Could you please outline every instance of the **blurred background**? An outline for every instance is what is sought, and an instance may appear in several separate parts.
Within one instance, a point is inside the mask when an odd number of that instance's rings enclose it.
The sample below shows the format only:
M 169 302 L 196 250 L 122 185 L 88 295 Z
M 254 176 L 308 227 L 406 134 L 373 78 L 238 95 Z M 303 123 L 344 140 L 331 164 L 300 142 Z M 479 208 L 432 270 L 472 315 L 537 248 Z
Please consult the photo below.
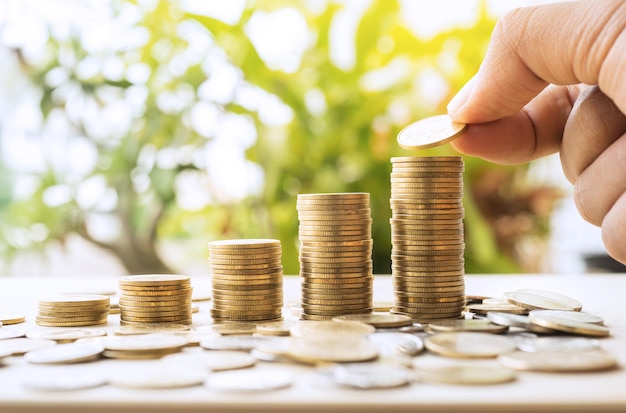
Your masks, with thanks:
M 390 156 L 453 154 L 449 146 L 413 154 L 397 147 L 396 132 L 414 120 L 445 112 L 446 103 L 478 69 L 497 18 L 514 7 L 538 4 L 546 1 L 458 0 L 418 1 L 374 0 L 335 1 L 155 0 L 0 0 L 0 272 L 17 275 L 110 275 L 165 272 L 208 274 L 207 241 L 234 238 L 277 238 L 282 241 L 284 274 L 298 274 L 296 194 L 301 193 L 362 191 L 371 193 L 375 273 L 390 273 Z M 561 175 L 558 156 L 530 164 L 506 168 L 472 158 L 465 158 L 466 266 L 467 273 L 574 272 L 608 270 L 598 230 L 582 221 L 572 204 L 570 187 Z

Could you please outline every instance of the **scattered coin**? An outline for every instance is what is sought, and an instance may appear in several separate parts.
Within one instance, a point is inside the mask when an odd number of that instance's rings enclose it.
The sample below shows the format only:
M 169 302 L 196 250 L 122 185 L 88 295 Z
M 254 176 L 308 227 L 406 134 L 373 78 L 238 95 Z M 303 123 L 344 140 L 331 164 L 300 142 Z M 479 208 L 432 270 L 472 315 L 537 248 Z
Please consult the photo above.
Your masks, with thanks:
M 512 381 L 516 379 L 516 373 L 508 368 L 497 366 L 473 365 L 453 365 L 455 366 L 416 367 L 416 375 L 417 380 L 427 383 L 444 384 L 481 385 L 504 383 Z
M 222 335 L 235 335 L 252 334 L 256 332 L 257 328 L 256 324 L 248 323 L 231 323 L 215 324 L 209 327 L 211 330 L 216 332 Z
M 414 356 L 422 352 L 424 348 L 424 345 L 422 339 L 414 335 L 400 332 L 390 332 L 386 333 L 378 333 L 368 336 L 369 340 L 375 344 L 378 348 L 380 356 L 388 356 L 392 357 L 399 354 L 401 355 Z
M 53 340 L 35 339 L 23 338 L 11 338 L 13 339 L 0 340 L 0 352 L 4 353 L 10 351 L 14 355 L 21 355 L 31 351 L 33 351 L 56 345 L 56 342 Z
M 539 326 L 552 329 L 561 332 L 589 336 L 604 337 L 609 335 L 610 331 L 607 327 L 574 320 L 537 314 L 530 314 L 529 319 L 531 323 Z
M 424 340 L 425 347 L 430 351 L 443 356 L 457 358 L 493 358 L 506 353 L 516 350 L 516 344 L 514 340 L 508 337 L 486 333 L 468 332 L 447 332 L 445 333 L 438 333 L 432 336 L 428 337 Z
M 453 332 L 468 331 L 492 333 L 503 333 L 507 331 L 508 327 L 492 323 L 488 320 L 483 320 L 472 319 L 468 320 L 441 320 L 430 323 L 428 328 L 433 332 Z
M 333 317 L 332 321 L 356 321 L 371 325 L 376 328 L 388 328 L 409 326 L 413 324 L 411 317 L 396 314 L 382 313 L 370 313 L 368 314 L 352 314 Z
M 26 335 L 26 331 L 22 330 L 16 330 L 7 328 L 3 328 L 1 329 L 0 330 L 0 340 L 11 339 L 16 338 L 23 337 Z
M 334 321 L 301 321 L 293 326 L 290 331 L 291 336 L 296 337 L 310 337 L 314 338 L 323 337 L 352 336 L 364 336 L 372 333 L 376 330 L 373 326 L 357 321 L 344 321 L 340 322 Z
M 291 328 L 297 323 L 290 320 L 282 320 L 273 322 L 257 324 L 256 327 L 256 333 L 264 335 L 275 336 L 289 336 Z
M 444 144 L 453 140 L 461 134 L 466 129 L 466 124 L 455 122 L 447 115 L 437 115 L 414 122 L 402 129 L 399 133 L 397 139 L 400 146 L 405 149 L 424 149 Z
M 0 325 L 9 325 L 23 323 L 26 319 L 25 315 L 18 313 L 0 313 Z
M 555 372 L 567 372 L 584 371 L 605 370 L 617 367 L 617 360 L 612 356 L 601 350 L 587 350 L 589 351 L 565 352 L 550 352 L 546 351 L 540 352 L 527 352 L 519 351 L 499 356 L 498 361 L 504 366 L 515 369 L 520 370 Z
M 81 390 L 99 387 L 108 383 L 105 377 L 95 373 L 75 375 L 65 374 L 59 374 L 55 372 L 54 374 L 44 374 L 30 375 L 26 377 L 22 384 L 27 389 L 36 391 L 57 392 Z
M 259 343 L 263 342 L 264 338 L 250 335 L 229 335 L 225 336 L 214 336 L 203 339 L 200 343 L 200 347 L 210 350 L 223 350 L 246 351 L 250 351 L 256 347 Z
M 157 333 L 177 332 L 190 330 L 190 326 L 185 324 L 165 323 L 142 323 L 144 324 L 122 326 L 114 330 L 114 334 L 122 336 L 133 335 L 137 335 Z
M 553 337 L 539 337 L 517 336 L 515 339 L 519 349 L 526 352 L 572 352 L 593 350 L 601 348 L 599 340 L 582 337 L 561 337 L 557 336 Z
M 356 364 L 346 364 L 338 366 L 333 370 L 331 378 L 334 382 L 343 386 L 352 387 L 360 389 L 381 389 L 401 387 L 409 384 L 411 375 L 408 369 L 398 366 L 389 365 L 378 363 L 358 363 Z
M 158 363 L 148 367 L 144 365 L 141 369 L 133 370 L 125 370 L 123 374 L 116 374 L 109 378 L 109 383 L 114 386 L 135 389 L 163 389 L 189 387 L 202 384 L 208 375 L 207 372 L 196 368 L 177 366 L 171 366 L 165 363 Z
M 288 356 L 295 360 L 307 363 L 338 362 L 357 362 L 373 360 L 379 355 L 377 346 L 365 338 L 354 336 L 341 335 L 336 336 L 297 338 L 292 338 Z
M 466 307 L 468 311 L 478 314 L 485 315 L 489 312 L 498 312 L 512 314 L 524 315 L 529 313 L 528 309 L 513 304 L 507 303 L 500 304 L 471 304 Z
M 24 357 L 27 362 L 35 364 L 65 364 L 89 361 L 97 359 L 104 351 L 104 347 L 96 343 L 86 343 L 72 343 L 62 344 L 38 350 L 27 352 Z
M 531 313 L 533 317 L 549 316 L 550 317 L 564 319 L 568 320 L 593 324 L 601 325 L 605 324 L 603 318 L 597 315 L 580 311 L 570 311 L 548 310 L 532 310 Z
M 535 289 L 518 289 L 517 292 L 541 296 L 560 302 L 569 307 L 572 308 L 572 311 L 582 311 L 582 304 L 577 300 L 568 296 L 558 293 L 550 291 Z
M 31 330 L 25 335 L 29 338 L 36 339 L 45 339 L 54 340 L 58 343 L 67 343 L 75 341 L 81 338 L 94 337 L 106 336 L 107 332 L 105 330 L 97 329 L 64 329 L 60 330 Z
M 193 353 L 178 353 L 166 356 L 161 360 L 173 368 L 177 366 L 201 367 L 213 371 L 219 371 L 239 369 L 255 366 L 257 360 L 249 353 L 241 351 L 205 351 Z
M 554 330 L 543 327 L 530 323 L 528 316 L 522 315 L 489 311 L 491 312 L 487 312 L 487 319 L 493 323 L 498 325 L 512 327 L 517 327 L 537 333 L 547 334 L 554 333 Z
M 504 293 L 504 296 L 509 303 L 531 310 L 540 309 L 573 311 L 577 308 L 567 301 L 559 300 L 554 297 L 549 297 L 544 295 L 540 295 L 514 291 Z
M 275 369 L 264 369 L 262 370 L 240 371 L 230 371 L 211 374 L 205 381 L 205 385 L 209 390 L 217 392 L 259 392 L 275 390 L 289 387 L 293 382 L 293 377 L 289 372 Z
M 160 358 L 166 355 L 181 351 L 187 344 L 187 340 L 183 337 L 173 335 L 159 334 L 146 334 L 142 335 L 137 335 L 118 337 L 109 337 L 103 341 L 105 349 L 104 356 L 109 358 L 132 359 L 149 359 Z

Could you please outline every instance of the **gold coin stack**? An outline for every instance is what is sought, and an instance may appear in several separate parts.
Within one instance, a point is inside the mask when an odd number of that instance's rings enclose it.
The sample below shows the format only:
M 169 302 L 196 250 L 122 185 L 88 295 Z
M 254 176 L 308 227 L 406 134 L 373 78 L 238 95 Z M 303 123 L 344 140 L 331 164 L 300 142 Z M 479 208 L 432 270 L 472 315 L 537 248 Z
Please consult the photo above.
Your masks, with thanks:
M 369 193 L 328 193 L 324 194 L 298 194 L 297 207 L 300 224 L 299 228 L 300 250 L 299 256 L 302 281 L 302 318 L 306 320 L 328 320 L 340 315 L 370 313 L 372 309 L 372 287 L 373 281 L 371 253 L 373 243 L 371 233 L 372 224 Z
M 186 324 L 192 324 L 191 296 L 192 292 L 190 277 L 181 275 L 156 274 L 154 275 L 138 275 L 122 277 L 119 281 L 120 294 L 119 303 L 121 325 L 137 325 L 161 323 Z
M 463 225 L 464 209 L 462 201 L 464 164 L 460 156 L 444 157 L 392 157 L 391 194 L 392 274 L 393 278 L 395 301 L 393 312 L 410 316 L 415 321 L 426 323 L 438 319 L 460 317 L 465 303 L 464 290 L 464 236 Z
M 47 298 L 39 300 L 38 305 L 38 313 L 36 317 L 36 324 L 41 326 L 56 327 L 72 327 L 101 325 L 107 323 L 110 305 L 109 297 L 100 295 L 63 295 L 57 297 Z
M 282 309 L 284 301 L 283 292 L 283 272 L 281 260 L 282 252 L 280 241 L 273 239 L 240 239 L 236 240 L 215 241 L 209 243 L 209 259 L 212 275 L 212 302 L 211 315 L 215 321 L 252 322 L 272 321 L 282 319 Z

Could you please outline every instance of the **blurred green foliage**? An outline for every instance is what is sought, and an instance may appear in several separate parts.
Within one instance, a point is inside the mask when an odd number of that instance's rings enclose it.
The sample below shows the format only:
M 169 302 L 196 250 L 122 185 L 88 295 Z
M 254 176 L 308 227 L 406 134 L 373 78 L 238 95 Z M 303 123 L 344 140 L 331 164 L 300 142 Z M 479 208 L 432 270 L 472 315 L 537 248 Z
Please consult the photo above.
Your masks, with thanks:
M 239 22 L 232 24 L 183 10 L 176 1 L 158 1 L 137 24 L 150 32 L 149 40 L 137 49 L 114 52 L 126 65 L 141 63 L 151 68 L 144 108 L 134 119 L 128 133 L 118 139 L 102 139 L 91 135 L 88 126 L 74 121 L 74 128 L 98 147 L 98 162 L 89 177 L 102 176 L 119 199 L 114 209 L 105 212 L 117 218 L 123 228 L 117 239 L 102 241 L 89 232 L 85 222 L 92 211 L 80 208 L 74 200 L 52 208 L 43 202 L 43 191 L 55 185 L 74 185 L 63 181 L 52 170 L 40 176 L 38 190 L 29 199 L 13 204 L 3 211 L 4 217 L 25 228 L 41 222 L 49 229 L 45 238 L 29 245 L 36 248 L 75 232 L 118 256 L 130 273 L 174 271 L 157 247 L 164 241 L 178 240 L 188 252 L 176 261 L 205 259 L 207 241 L 227 238 L 270 237 L 282 240 L 285 275 L 298 273 L 296 194 L 301 193 L 361 191 L 371 193 L 375 273 L 390 273 L 389 159 L 393 156 L 451 154 L 451 148 L 443 147 L 417 153 L 401 150 L 394 141 L 398 130 L 411 121 L 445 111 L 445 104 L 477 69 L 484 55 L 495 21 L 483 9 L 473 27 L 451 29 L 425 41 L 409 31 L 397 0 L 374 0 L 362 17 L 356 33 L 354 66 L 340 70 L 330 58 L 331 26 L 343 6 L 330 1 L 321 13 L 309 10 L 304 1 L 292 2 L 260 1 L 247 3 Z M 157 104 L 161 93 L 191 89 L 196 100 L 199 86 L 207 79 L 200 62 L 188 65 L 182 74 L 161 76 L 165 69 L 189 45 L 178 30 L 180 22 L 199 22 L 223 50 L 229 62 L 240 69 L 245 81 L 279 97 L 293 112 L 292 122 L 279 126 L 266 125 L 257 112 L 232 101 L 219 103 L 224 111 L 249 117 L 257 128 L 258 140 L 246 153 L 248 159 L 262 166 L 265 182 L 261 194 L 233 203 L 214 203 L 196 211 L 185 211 L 177 204 L 174 183 L 180 173 L 190 170 L 206 175 L 202 167 L 186 161 L 168 169 L 139 162 L 147 146 L 155 151 L 185 146 L 200 150 L 208 141 L 186 123 L 189 107 L 167 114 Z M 515 252 L 515 236 L 545 236 L 550 212 L 533 210 L 531 203 L 519 201 L 531 191 L 523 185 L 526 167 L 495 167 L 480 160 L 466 158 L 466 272 L 513 272 L 528 268 Z M 306 49 L 298 69 L 293 74 L 271 68 L 259 55 L 245 29 L 251 18 L 260 11 L 271 13 L 285 7 L 296 8 L 305 18 L 312 40 Z M 86 80 L 75 75 L 76 64 L 87 55 L 78 42 L 60 42 L 51 37 L 49 43 L 53 58 L 43 67 L 33 67 L 23 61 L 23 69 L 42 92 L 41 107 L 43 114 L 67 110 L 68 100 L 54 99 L 57 87 L 45 82 L 50 71 L 62 65 L 70 74 L 69 82 L 79 86 L 84 96 L 105 107 L 101 91 L 106 90 L 123 98 L 132 82 L 125 78 L 114 82 L 100 75 Z M 510 214 L 527 216 L 531 224 L 510 238 L 498 234 L 496 221 Z M 419 78 L 428 73 L 445 82 L 447 93 L 434 104 Z M 480 192 L 481 199 L 477 199 L 476 183 L 491 179 L 494 170 L 500 179 L 498 188 Z M 390 81 L 382 88 L 367 87 L 367 77 L 377 73 Z M 139 190 L 131 177 L 139 172 L 149 176 L 149 187 Z M 323 98 L 324 110 L 312 110 L 308 101 L 312 93 Z M 168 50 L 157 58 L 153 50 L 166 39 Z M 74 54 L 73 65 L 61 60 L 68 53 Z M 401 67 L 390 75 L 383 70 L 394 67 Z M 498 197 L 505 189 L 509 197 Z M 125 3 L 113 2 L 113 9 Z

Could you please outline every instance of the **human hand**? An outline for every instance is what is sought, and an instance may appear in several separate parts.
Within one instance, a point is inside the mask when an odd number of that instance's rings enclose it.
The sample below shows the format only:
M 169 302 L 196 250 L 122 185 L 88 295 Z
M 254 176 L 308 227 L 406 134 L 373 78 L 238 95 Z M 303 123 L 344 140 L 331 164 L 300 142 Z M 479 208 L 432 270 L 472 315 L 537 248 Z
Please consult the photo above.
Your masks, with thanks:
M 609 255 L 626 264 L 626 0 L 588 0 L 518 9 L 508 14 L 496 25 L 487 54 L 477 74 L 461 90 L 448 106 L 449 115 L 456 121 L 470 124 L 462 136 L 451 143 L 459 152 L 484 158 L 497 163 L 510 164 L 522 163 L 559 151 L 565 176 L 575 185 L 574 197 L 578 210 L 584 219 L 602 228 L 603 239 Z

